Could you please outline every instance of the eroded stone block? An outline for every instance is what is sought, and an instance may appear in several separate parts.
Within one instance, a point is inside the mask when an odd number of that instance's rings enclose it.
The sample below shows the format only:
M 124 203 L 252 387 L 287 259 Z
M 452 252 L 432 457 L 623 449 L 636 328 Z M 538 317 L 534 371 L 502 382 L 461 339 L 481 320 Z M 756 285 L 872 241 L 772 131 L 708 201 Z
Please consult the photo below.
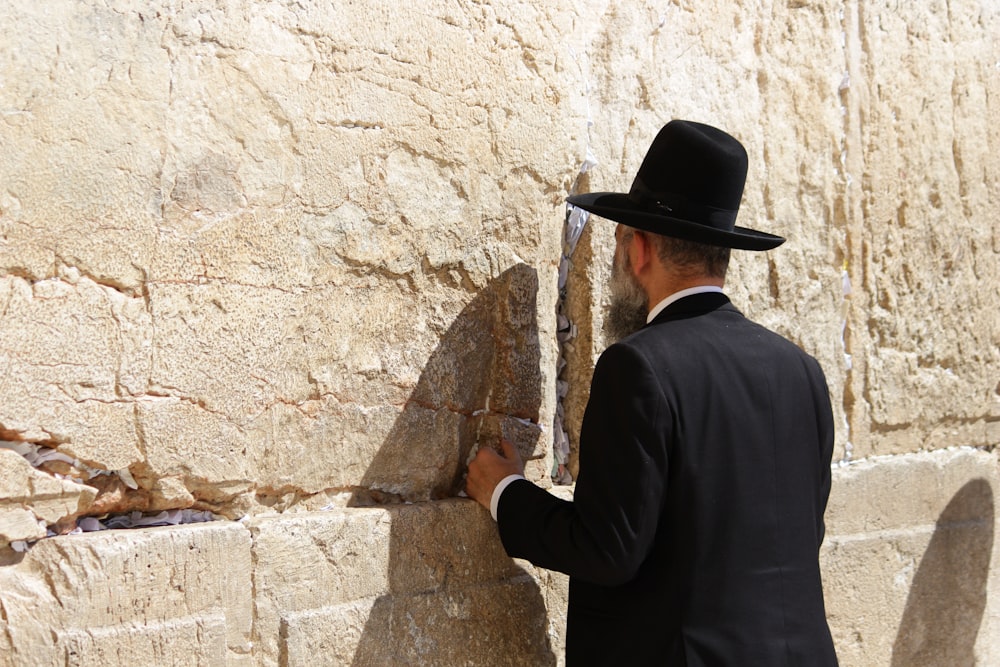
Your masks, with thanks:
M 96 490 L 89 486 L 58 478 L 35 469 L 20 455 L 8 449 L 0 448 L 0 549 L 14 541 L 36 540 L 46 535 L 46 529 L 62 520 L 71 519 L 87 511 L 96 495 Z
M 282 655 L 305 655 L 316 646 L 329 647 L 334 655 L 353 655 L 354 664 L 396 664 L 416 660 L 418 664 L 459 664 L 480 654 L 496 657 L 487 647 L 494 641 L 508 644 L 515 663 L 547 654 L 548 620 L 540 585 L 504 553 L 493 522 L 486 511 L 468 499 L 371 508 L 362 508 L 255 519 L 249 523 L 254 541 L 256 607 L 255 644 L 265 664 L 279 664 Z
M 199 525 L 90 533 L 39 540 L 28 552 L 5 560 L 0 567 L 0 605 L 4 610 L 2 635 L 8 636 L 13 663 L 38 665 L 97 664 L 95 656 L 178 659 L 186 655 L 206 663 L 218 655 L 239 664 L 249 654 L 252 607 L 250 535 L 242 525 L 222 522 Z M 171 643 L 171 633 L 177 633 L 176 642 Z
M 460 589 L 413 595 L 400 594 L 290 614 L 282 619 L 281 654 L 291 664 L 305 664 L 319 654 L 327 664 L 367 666 L 386 665 L 419 665 L 436 666 L 478 664 L 501 665 L 555 665 L 557 659 L 546 634 L 546 613 L 536 583 L 527 576 L 517 581 L 485 585 L 466 590 Z
M 227 618 L 222 614 L 207 614 L 202 616 L 158 622 L 89 629 L 79 629 L 56 634 L 56 655 L 64 658 L 66 667 L 100 667 L 113 664 L 176 665 L 207 667 L 241 664 L 239 660 L 231 660 L 227 647 Z
M 834 470 L 833 489 L 827 520 L 827 535 L 821 553 L 828 616 L 841 664 L 910 666 L 925 665 L 991 664 L 996 658 L 997 605 L 995 592 L 1000 589 L 1000 578 L 991 563 L 1000 547 L 996 506 L 1000 482 L 995 454 L 972 450 L 955 450 L 878 459 Z

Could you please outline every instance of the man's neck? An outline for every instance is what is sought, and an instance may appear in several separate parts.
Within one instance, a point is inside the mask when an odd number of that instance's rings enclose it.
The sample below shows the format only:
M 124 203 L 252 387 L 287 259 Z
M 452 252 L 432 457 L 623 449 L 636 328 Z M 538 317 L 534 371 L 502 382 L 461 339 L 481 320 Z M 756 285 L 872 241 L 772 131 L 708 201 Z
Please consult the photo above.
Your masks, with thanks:
M 685 290 L 697 287 L 708 286 L 716 287 L 721 289 L 724 285 L 724 279 L 703 275 L 679 277 L 670 275 L 655 283 L 647 288 L 647 308 L 651 309 L 672 295 Z

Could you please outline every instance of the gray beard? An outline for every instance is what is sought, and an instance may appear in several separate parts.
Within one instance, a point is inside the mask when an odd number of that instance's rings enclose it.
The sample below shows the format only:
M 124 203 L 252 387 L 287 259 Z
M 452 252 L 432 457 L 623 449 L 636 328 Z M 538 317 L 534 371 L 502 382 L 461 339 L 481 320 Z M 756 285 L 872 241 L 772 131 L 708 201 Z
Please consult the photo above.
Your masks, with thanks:
M 629 269 L 627 258 L 623 262 L 616 257 L 612 267 L 611 277 L 609 281 L 610 302 L 604 319 L 603 330 L 609 344 L 621 340 L 644 326 L 648 315 L 646 294 Z

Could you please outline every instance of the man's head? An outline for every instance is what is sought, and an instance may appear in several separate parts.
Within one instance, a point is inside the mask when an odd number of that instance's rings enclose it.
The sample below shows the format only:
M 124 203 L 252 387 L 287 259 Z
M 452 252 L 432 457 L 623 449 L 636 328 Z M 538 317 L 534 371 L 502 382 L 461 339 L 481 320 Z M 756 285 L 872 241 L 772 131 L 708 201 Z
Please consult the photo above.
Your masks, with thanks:
M 650 308 L 674 292 L 699 285 L 723 285 L 731 249 L 768 250 L 785 242 L 782 237 L 735 225 L 744 187 L 748 164 L 747 152 L 739 141 L 722 130 L 692 121 L 674 120 L 664 126 L 651 144 L 628 193 L 598 192 L 570 196 L 567 201 L 573 205 L 620 224 L 610 287 L 612 303 L 606 322 L 606 332 L 615 340 L 641 327 Z

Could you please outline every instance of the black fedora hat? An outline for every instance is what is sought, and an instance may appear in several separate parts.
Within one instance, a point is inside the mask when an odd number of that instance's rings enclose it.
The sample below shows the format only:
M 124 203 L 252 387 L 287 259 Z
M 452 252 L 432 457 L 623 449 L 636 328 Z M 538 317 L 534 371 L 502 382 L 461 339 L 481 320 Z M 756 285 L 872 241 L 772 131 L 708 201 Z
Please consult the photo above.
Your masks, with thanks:
M 704 244 L 749 250 L 768 250 L 785 242 L 784 238 L 735 225 L 747 171 L 747 153 L 740 142 L 725 132 L 711 126 L 691 121 L 673 120 L 666 124 L 657 135 L 642 162 L 629 193 L 599 192 L 570 196 L 568 202 L 602 217 L 642 230 Z

